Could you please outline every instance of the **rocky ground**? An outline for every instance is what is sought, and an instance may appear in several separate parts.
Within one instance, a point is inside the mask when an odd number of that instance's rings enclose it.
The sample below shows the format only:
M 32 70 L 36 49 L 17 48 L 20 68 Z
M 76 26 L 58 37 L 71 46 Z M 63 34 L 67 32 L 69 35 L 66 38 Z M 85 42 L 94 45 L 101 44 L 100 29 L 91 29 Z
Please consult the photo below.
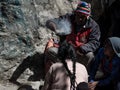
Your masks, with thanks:
M 21 86 L 18 86 L 14 84 L 7 82 L 5 83 L 1 83 L 0 86 L 0 90 L 16 90 Z M 28 85 L 33 86 L 31 87 L 35 90 L 39 90 L 39 86 L 44 83 L 43 82 L 43 81 L 29 82 L 21 79 L 21 81 L 19 80 L 23 85 Z

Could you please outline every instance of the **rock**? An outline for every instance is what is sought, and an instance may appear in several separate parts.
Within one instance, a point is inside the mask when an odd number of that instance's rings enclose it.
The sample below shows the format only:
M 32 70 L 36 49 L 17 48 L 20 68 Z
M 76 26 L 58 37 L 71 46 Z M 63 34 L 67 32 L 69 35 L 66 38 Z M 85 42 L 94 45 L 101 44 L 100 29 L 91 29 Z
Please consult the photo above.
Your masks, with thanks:
M 13 85 L 7 85 L 3 86 L 5 85 L 0 85 L 0 90 L 17 90 L 18 87 Z
M 92 10 L 92 17 L 96 20 L 100 19 L 99 18 L 103 13 L 106 7 L 108 7 L 116 0 L 98 0 L 100 1 L 96 0 L 92 0 L 91 2 Z
M 45 27 L 45 24 L 48 19 L 54 18 L 64 14 L 68 12 L 71 12 L 76 6 L 78 0 L 73 0 L 72 4 L 69 0 L 25 0 L 0 0 L 0 83 L 5 84 L 6 84 L 8 78 L 9 79 L 10 78 L 12 74 L 18 66 L 23 60 L 24 59 L 29 56 L 34 56 L 36 52 L 43 53 L 45 48 L 45 46 L 49 38 L 53 36 L 51 34 L 52 32 Z M 19 79 L 23 79 L 27 81 L 27 78 L 32 74 L 30 70 L 26 70 L 20 77 Z M 43 62 L 44 61 L 40 62 L 43 63 Z M 42 66 L 41 69 L 43 69 Z

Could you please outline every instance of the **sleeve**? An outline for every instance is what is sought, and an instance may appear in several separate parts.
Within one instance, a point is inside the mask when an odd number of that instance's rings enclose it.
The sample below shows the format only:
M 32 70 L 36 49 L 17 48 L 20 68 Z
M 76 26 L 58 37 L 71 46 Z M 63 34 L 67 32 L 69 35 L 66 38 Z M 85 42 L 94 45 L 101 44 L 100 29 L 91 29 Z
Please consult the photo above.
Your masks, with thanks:
M 45 77 L 45 80 L 44 85 L 42 89 L 43 90 L 49 90 L 52 83 L 52 80 L 53 76 L 52 78 L 53 70 L 53 66 L 51 66 Z
M 49 20 L 46 21 L 46 27 L 51 30 L 54 31 L 56 30 L 57 26 L 55 21 L 57 21 L 59 19 L 57 18 Z
M 51 19 L 46 21 L 46 27 L 53 31 L 58 32 L 55 30 L 60 30 L 58 29 L 63 27 L 64 26 L 60 25 L 62 24 L 60 23 L 66 20 L 70 21 L 72 16 L 74 15 L 70 14 L 66 14 L 62 16 L 59 16 L 61 17 Z M 61 27 L 61 26 L 62 26 L 62 27 Z
M 100 40 L 100 30 L 98 25 L 97 24 L 92 28 L 90 29 L 92 30 L 89 37 L 88 42 L 80 47 L 80 52 L 85 53 L 85 54 L 89 52 L 95 52 L 96 50 L 100 45 L 99 38 Z
M 95 79 L 95 76 L 99 66 L 101 62 L 101 59 L 100 59 L 102 55 L 103 51 L 103 48 L 101 48 L 98 52 L 98 54 L 96 56 L 94 61 L 91 66 L 90 72 L 89 75 L 90 73 L 89 78 L 89 82 L 92 81 L 96 80 Z
M 109 85 L 111 81 L 117 81 L 119 76 L 120 68 L 119 64 L 120 66 L 120 60 L 116 60 L 113 62 L 111 75 L 104 79 L 99 81 L 98 86 L 102 86 Z

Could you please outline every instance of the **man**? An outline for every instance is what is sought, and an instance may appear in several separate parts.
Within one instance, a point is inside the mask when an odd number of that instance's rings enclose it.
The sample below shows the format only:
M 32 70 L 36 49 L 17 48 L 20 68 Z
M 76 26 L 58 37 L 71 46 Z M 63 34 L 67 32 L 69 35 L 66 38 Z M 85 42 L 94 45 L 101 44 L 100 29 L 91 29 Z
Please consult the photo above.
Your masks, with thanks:
M 47 27 L 54 31 L 59 35 L 59 33 L 58 33 L 61 27 L 62 29 L 63 31 L 61 32 L 65 31 L 66 28 L 62 28 L 62 24 L 60 28 L 60 26 L 59 25 L 63 19 L 68 20 L 68 21 L 71 25 L 69 26 L 71 26 L 70 30 L 71 28 L 71 33 L 66 33 L 69 35 L 66 35 L 66 40 L 67 42 L 72 44 L 75 48 L 78 55 L 79 60 L 77 61 L 83 64 L 87 67 L 88 70 L 90 65 L 90 64 L 94 57 L 93 51 L 94 52 L 95 52 L 97 48 L 98 48 L 100 44 L 99 42 L 100 36 L 100 32 L 98 24 L 90 17 L 91 9 L 91 5 L 86 2 L 80 1 L 78 4 L 77 8 L 76 9 L 73 14 L 70 15 L 68 14 L 57 19 L 58 18 L 51 20 L 47 21 L 46 26 L 47 24 Z M 50 59 L 55 62 L 57 60 L 56 57 L 56 56 L 58 49 L 56 49 L 60 46 L 56 47 L 56 46 L 53 39 L 50 39 L 50 40 L 47 45 L 46 48 L 46 57 L 47 57 L 45 61 L 45 63 L 48 63 L 50 60 Z M 46 65 L 47 69 L 49 69 L 49 65 L 47 64 Z M 65 23 L 66 24 L 65 22 L 63 25 L 63 27 Z

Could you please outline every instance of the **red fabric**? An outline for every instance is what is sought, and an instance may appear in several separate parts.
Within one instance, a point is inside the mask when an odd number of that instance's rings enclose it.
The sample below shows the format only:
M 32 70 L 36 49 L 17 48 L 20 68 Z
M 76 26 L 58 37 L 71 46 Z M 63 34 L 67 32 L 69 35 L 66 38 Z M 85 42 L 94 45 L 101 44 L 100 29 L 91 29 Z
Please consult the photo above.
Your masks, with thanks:
M 88 42 L 88 40 L 91 30 L 90 28 L 84 28 L 79 32 L 76 34 L 74 33 L 74 27 L 72 31 L 73 31 L 70 35 L 68 35 L 66 39 L 67 41 L 68 42 L 72 44 L 75 48 L 77 48 L 83 45 Z
M 59 45 L 59 44 L 54 43 L 54 47 L 57 47 L 58 49 Z

